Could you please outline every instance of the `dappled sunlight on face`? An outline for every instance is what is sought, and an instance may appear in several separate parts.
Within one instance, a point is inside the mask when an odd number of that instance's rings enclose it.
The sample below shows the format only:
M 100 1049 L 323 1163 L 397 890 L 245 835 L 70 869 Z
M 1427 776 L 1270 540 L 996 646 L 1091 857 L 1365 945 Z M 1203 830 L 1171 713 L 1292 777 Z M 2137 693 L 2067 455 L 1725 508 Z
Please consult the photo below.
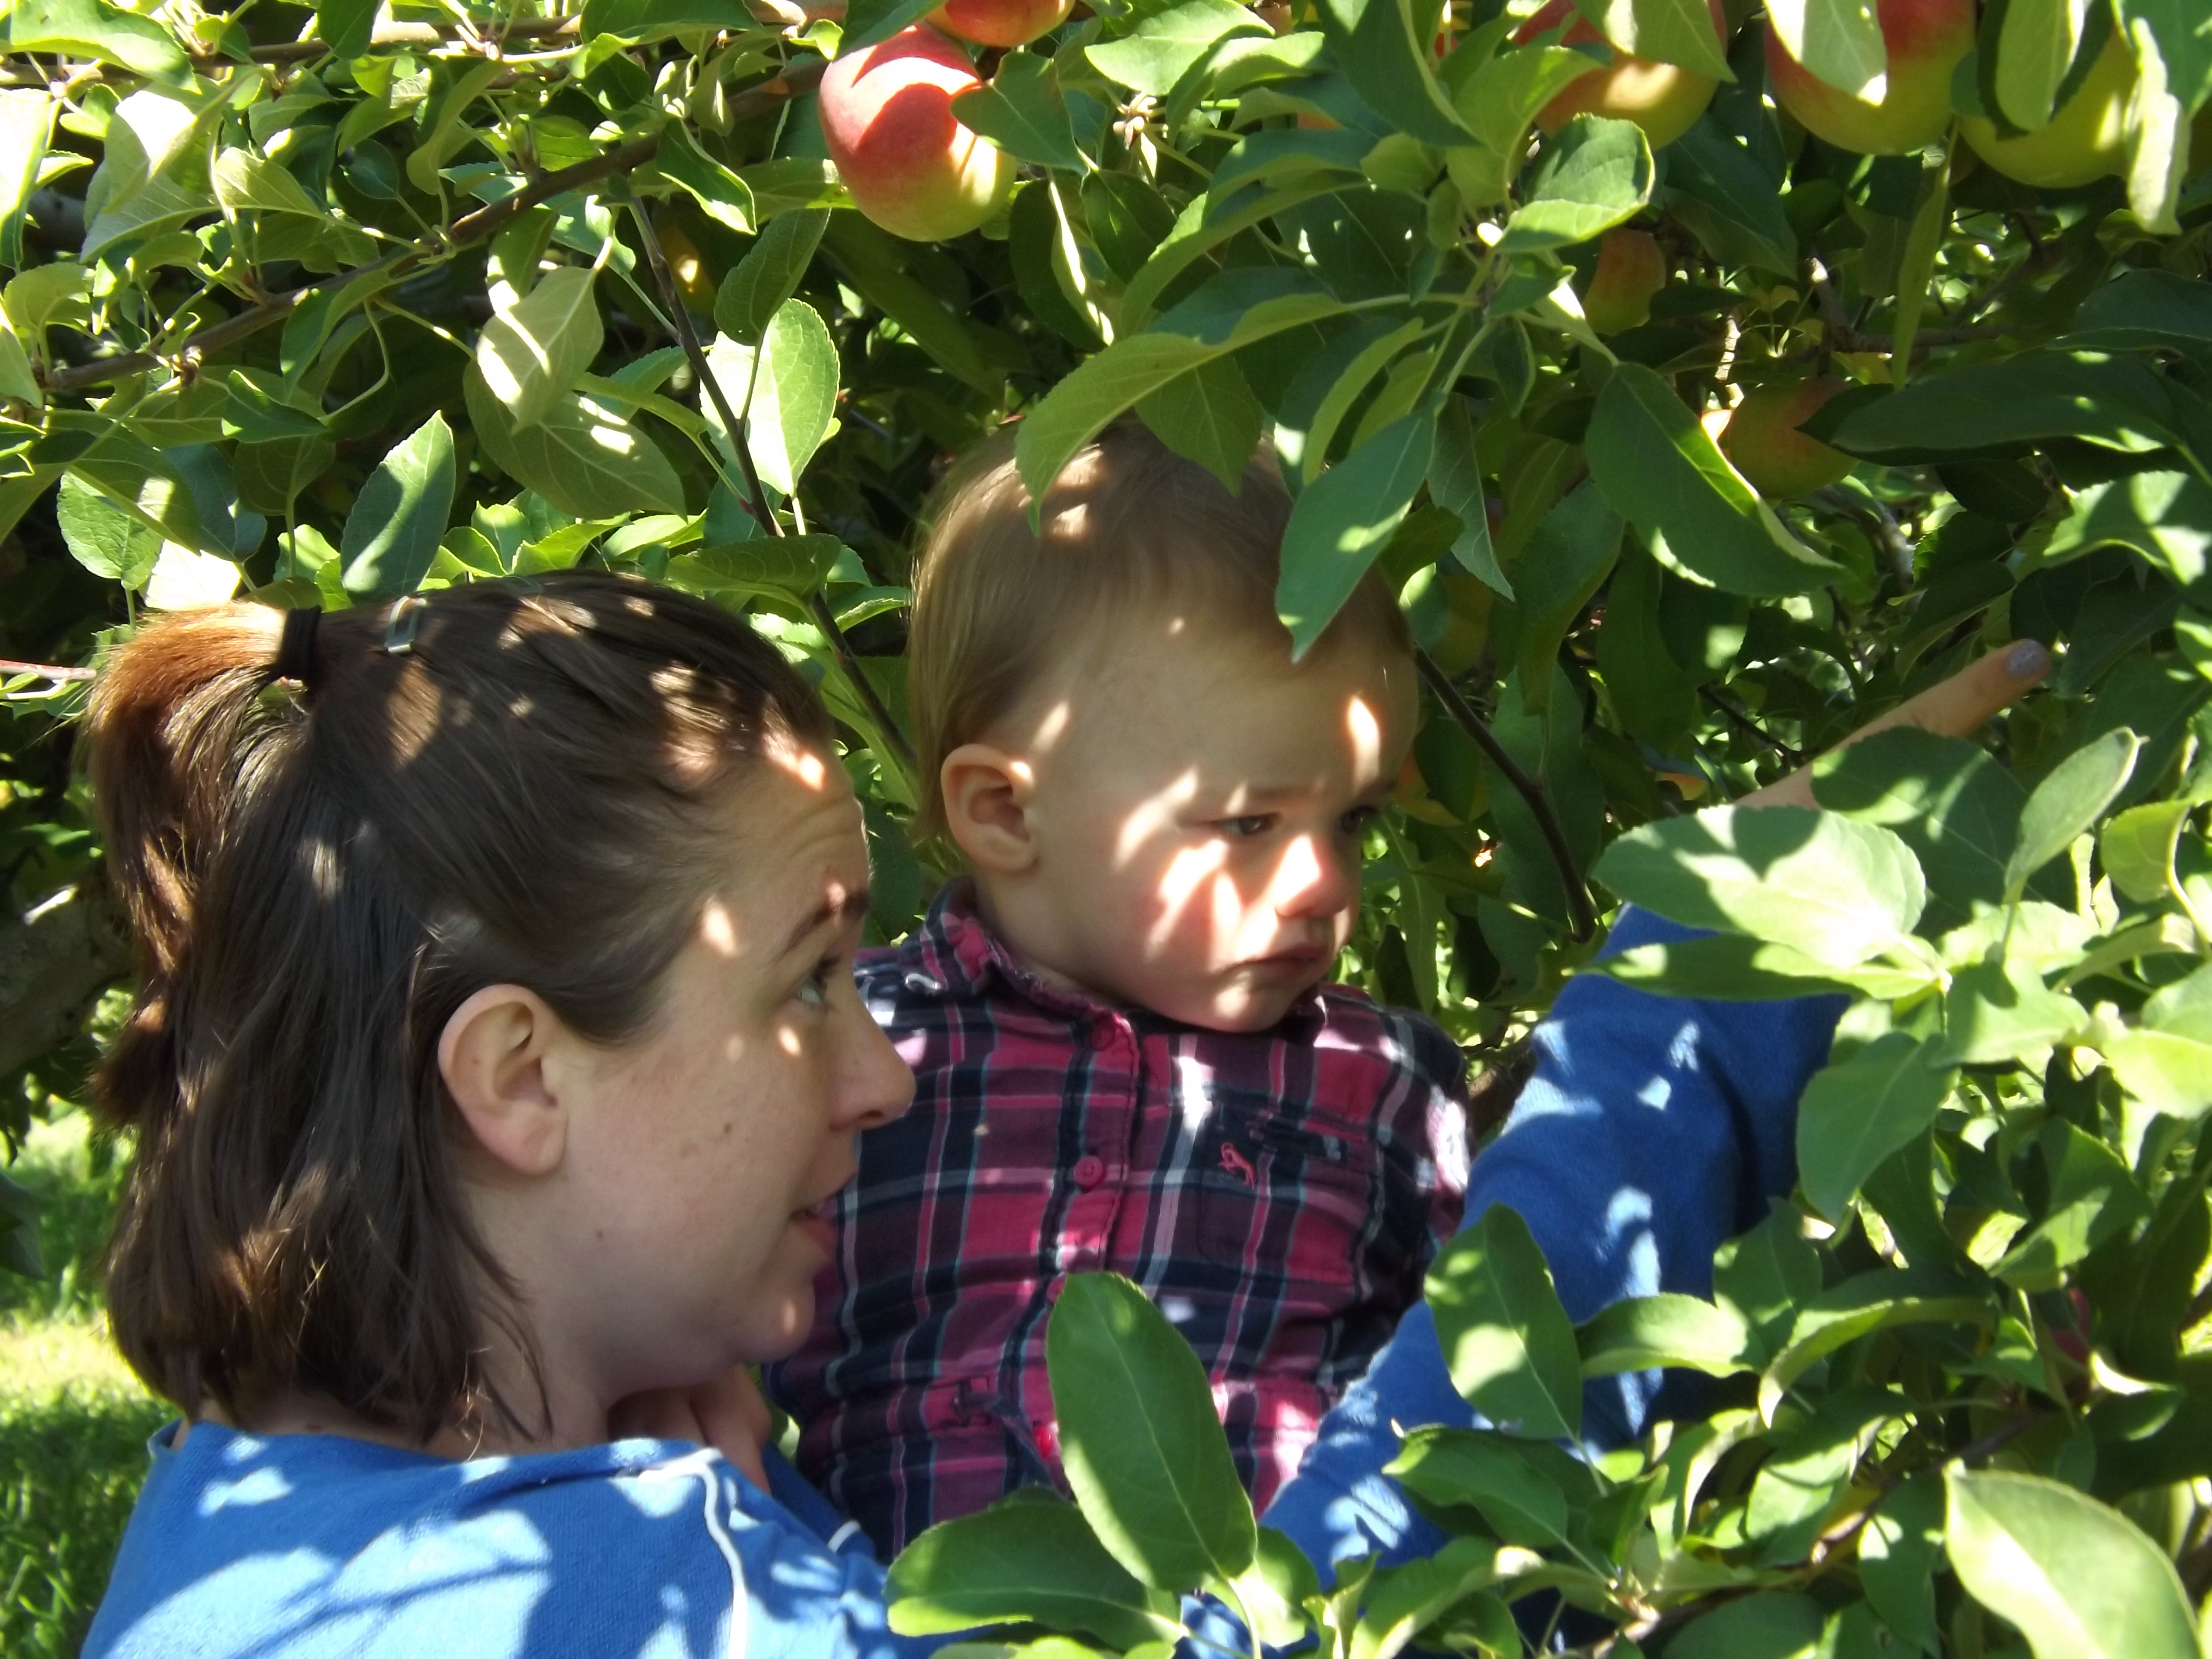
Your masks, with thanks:
M 1065 959 L 1045 963 L 1090 988 L 1202 1026 L 1249 1030 L 1272 1024 L 1326 974 L 1357 921 L 1362 842 L 1411 741 L 1411 665 L 1352 642 L 1293 666 L 1284 650 L 1201 628 L 1164 627 L 1147 642 L 1054 690 L 1052 751 L 1032 750 L 1040 882 L 1054 912 L 1044 933 Z

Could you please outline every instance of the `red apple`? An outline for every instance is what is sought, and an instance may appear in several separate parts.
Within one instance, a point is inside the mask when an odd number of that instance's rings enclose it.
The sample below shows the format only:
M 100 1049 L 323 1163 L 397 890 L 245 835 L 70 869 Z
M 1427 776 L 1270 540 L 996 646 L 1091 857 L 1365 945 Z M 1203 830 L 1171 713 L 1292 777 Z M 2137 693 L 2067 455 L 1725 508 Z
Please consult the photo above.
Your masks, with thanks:
M 1975 43 L 1973 0 L 1879 0 L 1877 15 L 1887 52 L 1887 87 L 1881 103 L 1868 104 L 1818 78 L 1789 53 L 1769 20 L 1765 47 L 1771 85 L 1778 102 L 1809 131 L 1838 148 L 1861 154 L 1905 154 L 1918 151 L 1942 137 L 1951 120 L 1950 88 L 1954 67 Z
M 948 240 L 979 228 L 1002 208 L 1014 184 L 1015 167 L 999 148 L 958 122 L 951 108 L 953 99 L 981 85 L 967 58 L 955 43 L 926 26 L 915 25 L 872 46 L 842 54 L 826 70 L 820 83 L 820 115 L 830 155 L 860 211 L 878 226 L 901 237 L 925 242 Z
M 1651 298 L 1666 284 L 1668 274 L 1666 257 L 1655 239 L 1647 232 L 1616 227 L 1601 240 L 1596 264 L 1582 305 L 1585 318 L 1600 334 L 1611 334 L 1641 325 L 1650 320 Z
M 1573 18 L 1561 42 L 1567 46 L 1599 46 L 1606 55 L 1606 66 L 1576 81 L 1547 104 L 1537 117 L 1538 125 L 1547 133 L 1555 131 L 1577 113 L 1589 113 L 1631 120 L 1643 129 L 1652 149 L 1662 148 L 1688 131 L 1710 102 L 1718 82 L 1713 78 L 1676 65 L 1625 54 L 1606 44 L 1601 31 L 1575 11 L 1574 0 L 1552 0 L 1515 33 L 1516 44 L 1526 44 Z M 1725 44 L 1728 27 L 1721 0 L 1706 0 L 1717 42 Z
M 1068 16 L 1073 0 L 948 0 L 926 21 L 942 31 L 975 44 L 1010 48 L 1024 45 L 1054 28 Z
M 2004 175 L 2039 188 L 2070 188 L 2124 172 L 2127 163 L 2127 112 L 2137 74 L 2135 58 L 2121 33 L 2115 31 L 2080 87 L 2043 127 L 2013 138 L 2001 137 L 1991 120 L 1972 117 L 1961 123 L 1966 141 L 1984 161 Z
M 1709 422 L 1708 429 L 1717 423 L 1718 446 L 1739 473 L 1763 496 L 1773 500 L 1804 495 L 1839 481 L 1855 465 L 1851 458 L 1798 431 L 1801 423 L 1848 386 L 1841 378 L 1828 375 L 1797 383 L 1777 383 L 1754 389 L 1720 422 Z

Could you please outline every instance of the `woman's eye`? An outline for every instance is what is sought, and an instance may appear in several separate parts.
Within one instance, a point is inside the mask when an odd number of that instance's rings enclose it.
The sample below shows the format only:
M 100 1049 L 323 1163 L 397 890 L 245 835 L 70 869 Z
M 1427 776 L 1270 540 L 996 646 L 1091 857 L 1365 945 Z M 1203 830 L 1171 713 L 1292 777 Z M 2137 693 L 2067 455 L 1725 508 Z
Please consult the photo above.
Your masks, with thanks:
M 1273 823 L 1273 816 L 1267 814 L 1253 814 L 1235 817 L 1216 821 L 1216 827 L 1232 838 L 1249 838 L 1263 834 Z

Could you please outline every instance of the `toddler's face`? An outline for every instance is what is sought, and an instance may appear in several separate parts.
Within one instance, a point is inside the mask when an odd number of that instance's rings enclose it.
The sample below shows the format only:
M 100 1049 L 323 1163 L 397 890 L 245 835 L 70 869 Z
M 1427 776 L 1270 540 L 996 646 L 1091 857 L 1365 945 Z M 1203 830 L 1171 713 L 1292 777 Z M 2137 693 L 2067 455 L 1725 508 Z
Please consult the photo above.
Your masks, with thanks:
M 1102 671 L 1078 674 L 1041 703 L 1026 744 L 1036 780 L 1030 809 L 1056 970 L 1095 990 L 1194 1024 L 1221 1030 L 1261 1030 L 1277 1022 L 1298 996 L 1324 979 L 1358 919 L 1364 833 L 1393 784 L 1411 739 L 1417 711 L 1411 663 L 1353 641 L 1295 668 L 1255 645 L 1206 636 L 1169 620 Z

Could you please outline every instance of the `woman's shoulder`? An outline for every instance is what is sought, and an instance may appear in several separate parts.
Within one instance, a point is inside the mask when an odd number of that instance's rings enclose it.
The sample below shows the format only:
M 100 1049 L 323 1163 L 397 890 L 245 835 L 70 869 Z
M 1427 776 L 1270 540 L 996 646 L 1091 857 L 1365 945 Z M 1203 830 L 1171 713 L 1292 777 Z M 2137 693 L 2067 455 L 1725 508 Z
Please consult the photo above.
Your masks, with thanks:
M 881 1644 L 881 1572 L 871 1559 L 833 1554 L 817 1534 L 713 1452 L 673 1443 L 629 1441 L 559 1452 L 453 1462 L 331 1436 L 250 1436 L 203 1423 L 179 1449 L 161 1443 L 85 1652 L 94 1659 L 205 1659 L 270 1653 L 301 1659 L 490 1653 L 535 1659 L 642 1650 L 660 1644 L 687 1653 L 870 1652 Z

